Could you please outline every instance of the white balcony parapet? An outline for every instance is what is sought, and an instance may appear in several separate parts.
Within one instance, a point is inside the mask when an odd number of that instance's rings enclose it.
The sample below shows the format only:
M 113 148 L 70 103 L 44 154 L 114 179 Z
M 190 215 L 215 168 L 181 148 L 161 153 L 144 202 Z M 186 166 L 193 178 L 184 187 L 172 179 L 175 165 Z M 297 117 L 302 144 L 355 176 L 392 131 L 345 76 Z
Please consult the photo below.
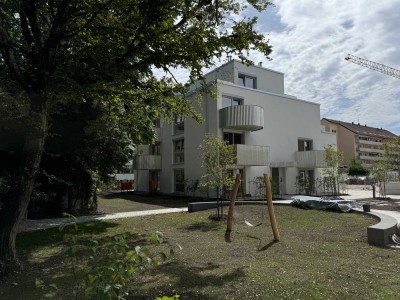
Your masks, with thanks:
M 297 167 L 302 168 L 321 168 L 326 167 L 326 164 L 324 158 L 324 151 L 322 150 L 313 150 L 309 151 L 300 151 L 296 152 L 296 157 Z
M 262 107 L 253 105 L 237 105 L 223 108 L 219 110 L 220 124 L 221 128 L 242 130 L 249 131 L 255 131 L 264 128 L 264 110 Z
M 241 166 L 269 166 L 269 146 L 248 145 L 242 144 L 238 144 L 234 145 L 236 153 L 237 159 L 236 165 Z
M 361 139 L 355 141 L 359 144 L 359 146 L 360 148 L 362 144 L 371 145 L 380 146 L 384 143 L 380 142 L 370 141 L 364 140 L 359 140 Z
M 367 160 L 380 161 L 384 159 L 383 157 L 379 156 L 368 156 L 360 155 L 359 158 L 361 160 Z
M 161 156 L 159 155 L 139 155 L 133 162 L 133 169 L 140 170 L 160 170 L 161 168 Z
M 382 149 L 363 148 L 361 146 L 358 150 L 358 151 L 367 152 L 374 153 L 378 153 L 382 154 L 386 151 Z

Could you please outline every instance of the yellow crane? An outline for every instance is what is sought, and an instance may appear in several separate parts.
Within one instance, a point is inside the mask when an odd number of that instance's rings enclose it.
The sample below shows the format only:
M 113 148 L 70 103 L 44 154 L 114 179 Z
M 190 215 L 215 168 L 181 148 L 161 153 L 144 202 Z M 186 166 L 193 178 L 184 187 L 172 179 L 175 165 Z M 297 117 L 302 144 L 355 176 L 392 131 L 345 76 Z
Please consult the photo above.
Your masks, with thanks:
M 396 78 L 400 80 L 400 70 L 395 69 L 391 67 L 378 63 L 365 59 L 349 54 L 348 54 L 345 59 L 346 60 L 351 62 L 365 67 L 382 73 Z

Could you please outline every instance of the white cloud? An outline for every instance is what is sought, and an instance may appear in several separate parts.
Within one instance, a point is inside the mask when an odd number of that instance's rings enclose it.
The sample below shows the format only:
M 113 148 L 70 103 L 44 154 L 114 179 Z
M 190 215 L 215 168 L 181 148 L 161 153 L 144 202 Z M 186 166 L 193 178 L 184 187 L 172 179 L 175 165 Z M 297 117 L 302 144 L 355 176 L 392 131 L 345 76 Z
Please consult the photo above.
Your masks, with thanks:
M 287 0 L 276 1 L 276 7 L 271 7 L 258 16 L 260 21 L 257 28 L 265 33 L 273 46 L 272 61 L 267 62 L 264 56 L 258 53 L 252 53 L 251 57 L 256 63 L 262 61 L 265 67 L 277 70 L 285 73 L 285 92 L 299 98 L 321 103 L 321 116 L 350 122 L 354 121 L 376 127 L 384 127 L 400 135 L 400 80 L 365 68 L 344 60 L 345 56 L 349 53 L 400 69 L 400 36 L 398 28 L 400 28 L 400 0 L 355 0 L 351 1 L 345 0 L 328 1 L 308 0 L 297 1 Z M 176 77 L 183 81 L 187 78 L 187 72 L 181 69 L 174 72 Z M 250 8 L 244 15 L 249 16 L 258 14 Z
M 400 0 L 388 1 L 372 1 L 368 0 L 348 1 L 319 1 L 313 0 L 301 1 L 280 0 L 275 10 L 284 29 L 279 32 L 271 32 L 268 36 L 273 47 L 272 62 L 265 63 L 267 67 L 284 72 L 286 92 L 301 98 L 321 103 L 321 115 L 346 121 L 353 121 L 378 127 L 385 127 L 400 134 L 400 81 L 396 79 L 345 61 L 344 57 L 349 53 L 395 67 L 400 68 L 400 59 L 398 46 L 400 42 L 398 31 L 400 27 Z M 257 61 L 263 60 L 259 54 L 253 54 L 253 58 Z

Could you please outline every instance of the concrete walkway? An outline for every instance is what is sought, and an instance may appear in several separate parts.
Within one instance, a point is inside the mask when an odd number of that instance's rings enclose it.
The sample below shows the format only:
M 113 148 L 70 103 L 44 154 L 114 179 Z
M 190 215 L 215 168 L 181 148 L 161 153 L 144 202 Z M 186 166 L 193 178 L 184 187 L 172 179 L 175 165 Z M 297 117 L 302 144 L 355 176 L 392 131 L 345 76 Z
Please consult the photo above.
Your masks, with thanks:
M 76 223 L 84 223 L 93 221 L 106 220 L 137 217 L 152 215 L 187 212 L 188 208 L 167 208 L 165 209 L 160 209 L 141 211 L 136 211 L 119 213 L 103 215 L 95 215 L 76 217 Z M 69 218 L 55 218 L 53 219 L 28 220 L 23 223 L 19 228 L 19 232 L 25 232 L 57 227 L 63 224 L 71 224 L 74 222 Z
M 141 211 L 135 211 L 118 213 L 103 215 L 94 215 L 77 217 L 76 223 L 82 223 L 100 220 L 110 220 L 114 219 L 138 217 L 152 215 L 165 214 L 172 213 L 187 212 L 189 208 L 167 208 L 165 209 L 161 209 Z M 62 224 L 70 224 L 73 222 L 68 218 L 56 218 L 54 219 L 28 220 L 19 227 L 19 232 L 24 232 L 45 229 L 59 226 Z M 341 197 L 347 200 L 356 200 L 372 198 L 372 190 L 366 190 L 359 188 L 355 189 L 349 189 L 349 195 Z M 400 211 L 376 210 L 371 211 L 382 213 L 395 218 L 396 218 L 400 224 Z M 276 204 L 290 205 L 291 200 L 277 200 L 273 202 Z M 400 195 L 386 195 L 392 199 L 400 201 Z

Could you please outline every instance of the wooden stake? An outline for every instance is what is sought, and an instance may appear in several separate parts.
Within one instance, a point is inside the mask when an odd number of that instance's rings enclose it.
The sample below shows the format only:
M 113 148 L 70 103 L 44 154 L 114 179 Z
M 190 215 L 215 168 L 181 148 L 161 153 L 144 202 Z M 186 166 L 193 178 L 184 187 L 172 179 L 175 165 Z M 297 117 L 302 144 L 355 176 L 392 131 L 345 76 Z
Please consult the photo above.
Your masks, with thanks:
M 227 226 L 226 232 L 231 232 L 232 230 L 233 223 L 233 219 L 235 204 L 240 183 L 241 177 L 240 173 L 236 174 L 235 182 L 231 193 L 231 197 L 229 209 L 228 213 Z
M 272 201 L 272 192 L 270 180 L 268 175 L 264 173 L 264 177 L 266 188 L 266 197 L 269 216 L 275 241 L 279 241 L 280 239 L 276 221 L 273 204 Z

